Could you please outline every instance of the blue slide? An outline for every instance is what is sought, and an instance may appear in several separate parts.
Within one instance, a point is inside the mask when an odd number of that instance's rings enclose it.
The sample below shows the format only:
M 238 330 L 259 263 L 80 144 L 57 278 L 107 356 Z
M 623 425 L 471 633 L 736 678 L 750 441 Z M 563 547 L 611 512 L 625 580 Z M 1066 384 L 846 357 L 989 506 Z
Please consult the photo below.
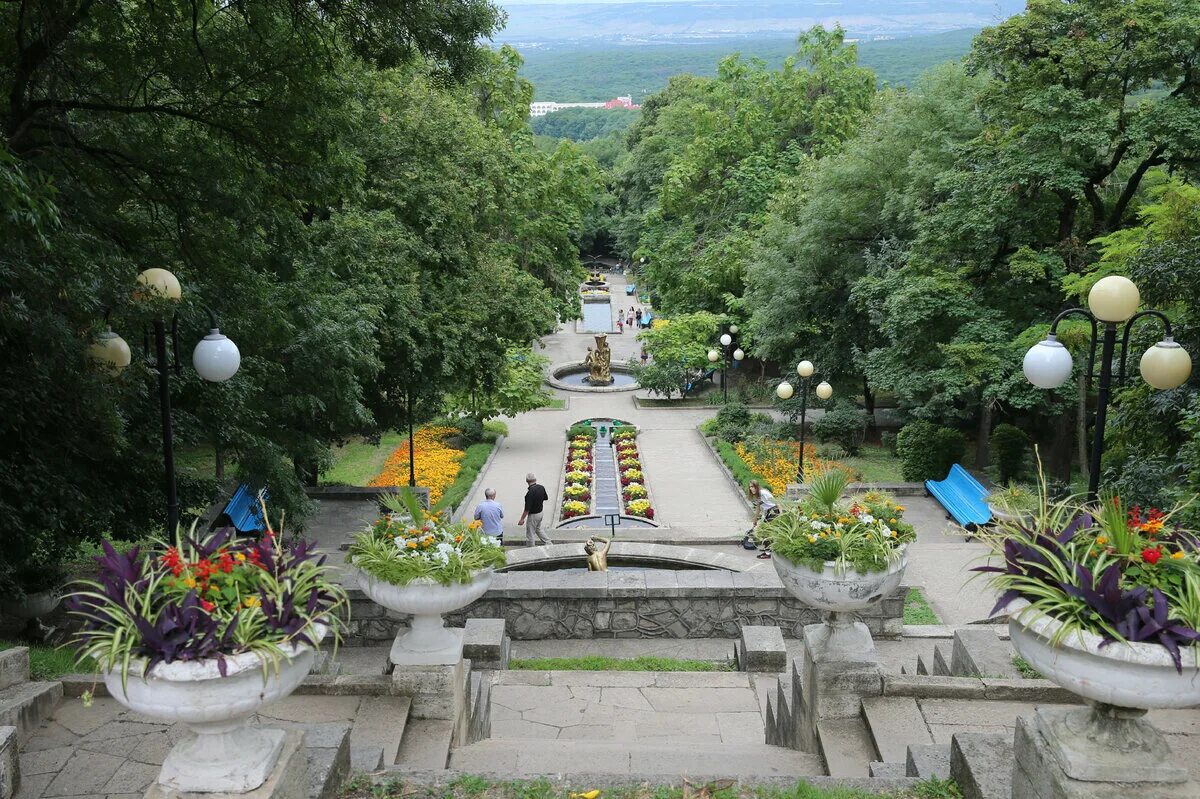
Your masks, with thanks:
M 940 481 L 926 480 L 925 487 L 931 496 L 937 499 L 956 522 L 963 527 L 970 530 L 990 522 L 992 515 L 986 501 L 989 492 L 977 480 L 958 464 L 953 464 L 946 478 Z

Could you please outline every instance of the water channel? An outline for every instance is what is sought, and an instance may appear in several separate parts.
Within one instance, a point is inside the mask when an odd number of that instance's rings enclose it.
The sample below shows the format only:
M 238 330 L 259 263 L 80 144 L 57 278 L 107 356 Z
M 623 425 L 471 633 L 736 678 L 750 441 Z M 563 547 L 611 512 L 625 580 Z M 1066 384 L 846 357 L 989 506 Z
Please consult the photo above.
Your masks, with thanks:
M 605 300 L 598 302 L 583 302 L 582 306 L 583 328 L 585 332 L 612 332 L 614 328 L 610 300 Z

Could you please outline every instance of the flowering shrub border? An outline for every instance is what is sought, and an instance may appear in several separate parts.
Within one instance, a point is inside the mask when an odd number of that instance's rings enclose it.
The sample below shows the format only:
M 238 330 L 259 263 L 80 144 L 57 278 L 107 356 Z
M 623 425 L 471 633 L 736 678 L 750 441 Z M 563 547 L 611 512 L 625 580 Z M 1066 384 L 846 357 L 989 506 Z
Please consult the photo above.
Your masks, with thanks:
M 574 429 L 568 430 L 567 461 L 565 469 L 560 518 L 564 520 L 591 514 L 594 488 L 594 455 L 595 437 L 581 432 L 571 435 Z
M 612 436 L 615 446 L 623 509 L 626 515 L 654 520 L 655 511 L 649 499 L 649 493 L 636 440 L 639 431 L 631 427 L 622 427 L 614 432 Z
M 446 491 L 456 480 L 465 452 L 448 446 L 444 440 L 461 432 L 457 428 L 445 426 L 425 426 L 415 431 L 413 438 L 414 450 L 414 467 L 417 484 L 429 489 L 431 506 L 436 505 Z M 370 486 L 377 487 L 407 486 L 408 480 L 409 442 L 406 440 L 388 456 L 381 472 L 370 482 Z

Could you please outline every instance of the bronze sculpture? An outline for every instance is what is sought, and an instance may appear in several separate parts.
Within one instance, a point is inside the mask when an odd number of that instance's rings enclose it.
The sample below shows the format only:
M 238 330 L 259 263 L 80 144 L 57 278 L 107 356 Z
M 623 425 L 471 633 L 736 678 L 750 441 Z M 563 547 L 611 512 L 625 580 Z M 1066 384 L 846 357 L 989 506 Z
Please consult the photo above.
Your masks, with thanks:
M 584 550 L 587 557 L 588 570 L 593 571 L 602 572 L 607 571 L 608 566 L 607 561 L 607 555 L 611 546 L 611 539 L 607 539 L 599 536 L 593 536 L 585 543 Z M 598 549 L 595 542 L 602 542 L 603 547 Z
M 613 383 L 614 379 L 611 372 L 611 351 L 606 339 L 607 335 L 602 333 L 595 336 L 596 345 L 595 349 L 588 347 L 588 353 L 583 364 L 589 368 L 588 382 L 593 385 L 609 385 Z

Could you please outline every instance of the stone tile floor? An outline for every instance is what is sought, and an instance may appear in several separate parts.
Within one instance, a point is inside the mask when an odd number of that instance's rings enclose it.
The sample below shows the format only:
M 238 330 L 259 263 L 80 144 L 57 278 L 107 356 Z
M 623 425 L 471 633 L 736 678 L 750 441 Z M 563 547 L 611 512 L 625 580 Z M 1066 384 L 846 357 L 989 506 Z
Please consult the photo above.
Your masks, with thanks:
M 148 786 L 155 780 L 165 756 L 180 736 L 190 734 L 180 725 L 168 726 L 129 711 L 113 699 L 101 697 L 87 708 L 79 698 L 65 699 L 22 747 L 20 762 L 22 782 L 15 799 L 57 799 L 64 796 L 74 799 L 140 799 Z M 364 738 L 388 734 L 368 717 L 388 698 L 364 697 L 293 696 L 267 708 L 260 716 L 260 722 L 276 727 L 303 727 L 307 733 L 306 745 L 311 748 L 337 747 L 346 724 L 361 721 L 361 732 L 352 733 L 352 746 L 356 737 L 368 746 L 375 742 Z
M 691 673 L 685 674 L 621 672 L 507 672 L 499 675 L 500 683 L 492 688 L 492 739 L 514 738 L 688 744 L 762 744 L 765 738 L 761 704 L 747 673 Z

